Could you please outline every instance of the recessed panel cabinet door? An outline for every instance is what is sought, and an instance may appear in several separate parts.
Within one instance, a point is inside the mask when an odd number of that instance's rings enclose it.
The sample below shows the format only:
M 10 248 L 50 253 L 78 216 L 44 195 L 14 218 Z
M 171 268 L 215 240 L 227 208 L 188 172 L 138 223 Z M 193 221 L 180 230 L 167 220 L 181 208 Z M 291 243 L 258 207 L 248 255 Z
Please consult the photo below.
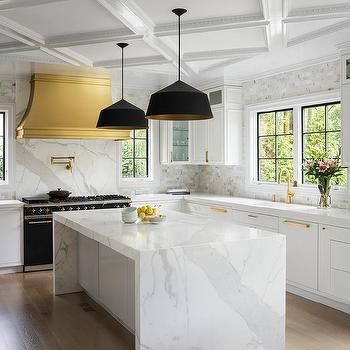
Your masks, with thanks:
M 224 134 L 224 110 L 220 108 L 221 109 L 213 109 L 213 114 L 214 118 L 208 120 L 208 162 L 213 165 L 218 164 L 224 164 L 224 145 L 225 141 Z
M 0 232 L 0 267 L 5 266 L 11 266 L 22 265 L 22 231 L 21 227 L 22 223 L 21 214 L 21 210 L 15 209 L 7 209 L 5 210 L 0 210 L 0 223 L 1 227 Z
M 313 290 L 317 290 L 317 277 L 318 255 L 318 225 L 316 224 L 297 220 L 293 220 L 285 218 L 279 218 L 279 232 L 286 235 L 287 268 L 287 282 L 297 286 L 306 287 Z
M 192 124 L 192 162 L 199 164 L 204 164 L 208 161 L 207 156 L 208 146 L 208 121 L 204 120 L 200 121 L 193 121 Z
M 319 290 L 344 301 L 350 304 L 350 229 L 343 228 L 326 225 L 319 225 L 320 229 L 319 233 L 320 241 L 319 270 Z

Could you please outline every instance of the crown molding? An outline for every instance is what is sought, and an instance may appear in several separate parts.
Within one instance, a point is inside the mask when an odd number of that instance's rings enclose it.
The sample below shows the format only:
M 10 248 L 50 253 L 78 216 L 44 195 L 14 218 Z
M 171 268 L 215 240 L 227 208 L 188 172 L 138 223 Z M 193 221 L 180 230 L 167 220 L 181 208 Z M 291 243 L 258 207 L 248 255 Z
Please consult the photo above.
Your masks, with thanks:
M 343 17 L 350 13 L 350 4 L 348 3 L 342 3 L 338 4 L 328 5 L 313 7 L 297 8 L 289 11 L 287 17 L 316 17 L 328 15 L 338 15 L 341 17 Z
M 249 14 L 251 15 L 233 16 L 226 16 L 209 18 L 197 19 L 199 20 L 183 21 L 182 23 L 181 34 L 189 34 L 205 32 L 212 31 L 218 31 L 232 29 L 250 28 L 257 27 L 265 27 L 269 25 L 269 21 L 266 21 L 261 14 Z M 156 26 L 154 29 L 154 34 L 159 37 L 166 36 L 172 36 L 177 35 L 177 26 L 175 22 L 170 23 L 162 24 Z
M 287 42 L 287 47 L 295 46 L 295 45 L 321 37 L 350 27 L 350 20 L 346 20 L 339 23 L 322 28 L 308 33 L 303 35 L 298 36 L 292 39 Z
M 0 44 L 0 54 L 7 54 L 21 52 L 31 51 L 38 50 L 38 47 L 25 45 L 19 42 L 12 42 L 10 43 L 4 43 Z
M 131 41 L 134 40 L 141 39 L 144 37 L 141 35 L 137 35 L 127 28 L 116 29 L 118 30 L 108 31 L 102 31 L 83 33 L 78 33 L 66 35 L 46 37 L 46 45 L 53 48 L 66 47 L 94 44 L 100 43 L 111 42 Z
M 229 86 L 239 88 L 243 87 L 242 86 L 242 81 L 223 78 L 221 79 L 213 79 L 201 82 L 198 82 L 193 85 L 198 89 L 203 91 L 211 89 L 220 88 L 224 86 Z
M 267 78 L 277 75 L 290 72 L 304 69 L 310 67 L 331 62 L 338 61 L 340 60 L 340 54 L 335 54 L 315 59 L 308 60 L 295 64 L 289 65 L 275 69 L 266 71 L 256 75 L 250 76 L 245 77 L 242 81 L 244 83 L 251 81 L 256 80 Z
M 156 55 L 158 56 L 137 57 L 129 58 L 124 62 L 124 66 L 127 67 L 139 66 L 150 65 L 165 64 L 170 62 L 160 55 Z M 121 66 L 121 59 L 114 59 L 116 60 L 111 60 L 97 61 L 93 62 L 93 67 L 115 68 L 120 68 Z

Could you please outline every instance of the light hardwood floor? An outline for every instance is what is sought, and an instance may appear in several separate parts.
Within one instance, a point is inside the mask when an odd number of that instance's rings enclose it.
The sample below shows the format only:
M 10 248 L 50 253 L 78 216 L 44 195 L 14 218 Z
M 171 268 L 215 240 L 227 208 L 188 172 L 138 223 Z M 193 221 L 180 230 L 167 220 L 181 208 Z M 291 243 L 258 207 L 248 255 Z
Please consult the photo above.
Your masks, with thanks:
M 121 326 L 107 313 L 83 293 L 79 293 L 55 297 L 52 293 L 52 272 L 36 272 L 34 273 L 4 275 L 0 276 L 0 350 L 128 350 L 132 350 L 134 346 L 133 336 Z M 335 310 L 293 295 L 289 294 L 287 298 L 287 350 L 350 350 L 350 316 Z

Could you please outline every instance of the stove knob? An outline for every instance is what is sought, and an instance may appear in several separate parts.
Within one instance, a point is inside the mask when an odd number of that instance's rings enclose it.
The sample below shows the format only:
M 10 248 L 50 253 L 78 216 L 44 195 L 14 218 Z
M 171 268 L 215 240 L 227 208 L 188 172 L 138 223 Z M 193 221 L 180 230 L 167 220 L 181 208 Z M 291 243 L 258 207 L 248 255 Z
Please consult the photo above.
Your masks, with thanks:
M 39 210 L 40 214 L 43 210 L 41 207 Z
M 75 209 L 79 210 L 82 208 L 78 207 Z
M 94 210 L 95 208 L 95 206 L 93 206 L 90 208 Z
M 65 208 L 63 207 L 62 206 L 61 211 L 65 211 Z
M 89 208 L 86 206 L 85 205 L 84 210 L 87 210 Z
M 50 211 L 50 209 L 48 208 L 46 208 L 46 213 L 49 213 Z
M 74 209 L 71 207 L 69 207 L 69 210 L 72 211 Z
M 33 208 L 32 211 L 33 215 L 36 211 L 36 209 Z

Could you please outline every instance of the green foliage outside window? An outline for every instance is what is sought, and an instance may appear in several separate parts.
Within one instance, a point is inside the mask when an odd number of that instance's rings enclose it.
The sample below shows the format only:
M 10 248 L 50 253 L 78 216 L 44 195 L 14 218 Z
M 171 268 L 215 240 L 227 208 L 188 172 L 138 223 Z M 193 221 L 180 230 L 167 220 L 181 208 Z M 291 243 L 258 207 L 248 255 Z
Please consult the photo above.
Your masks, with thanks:
M 5 130 L 5 113 L 0 113 L 0 180 L 5 180 L 5 171 L 4 167 L 5 151 L 4 147 L 5 141 L 4 128 Z
M 144 178 L 148 176 L 148 134 L 147 130 L 134 130 L 132 133 L 132 140 L 127 140 L 122 142 L 122 177 L 127 178 Z
M 283 168 L 287 168 L 292 176 L 293 172 L 293 154 L 294 150 L 293 139 L 293 109 L 286 110 L 258 113 L 258 180 L 265 182 L 277 182 L 279 174 Z M 287 176 L 284 172 L 280 182 L 287 182 Z
M 326 158 L 335 159 L 339 156 L 341 161 L 341 106 L 339 102 L 337 103 L 333 103 L 314 106 L 310 106 L 302 108 L 303 128 L 302 132 L 303 134 L 303 161 L 314 159 L 315 160 Z M 340 176 L 332 178 L 331 184 L 336 185 L 347 185 L 347 169 L 343 168 Z M 316 184 L 317 180 L 312 176 L 304 174 L 303 175 L 303 183 L 310 184 Z

